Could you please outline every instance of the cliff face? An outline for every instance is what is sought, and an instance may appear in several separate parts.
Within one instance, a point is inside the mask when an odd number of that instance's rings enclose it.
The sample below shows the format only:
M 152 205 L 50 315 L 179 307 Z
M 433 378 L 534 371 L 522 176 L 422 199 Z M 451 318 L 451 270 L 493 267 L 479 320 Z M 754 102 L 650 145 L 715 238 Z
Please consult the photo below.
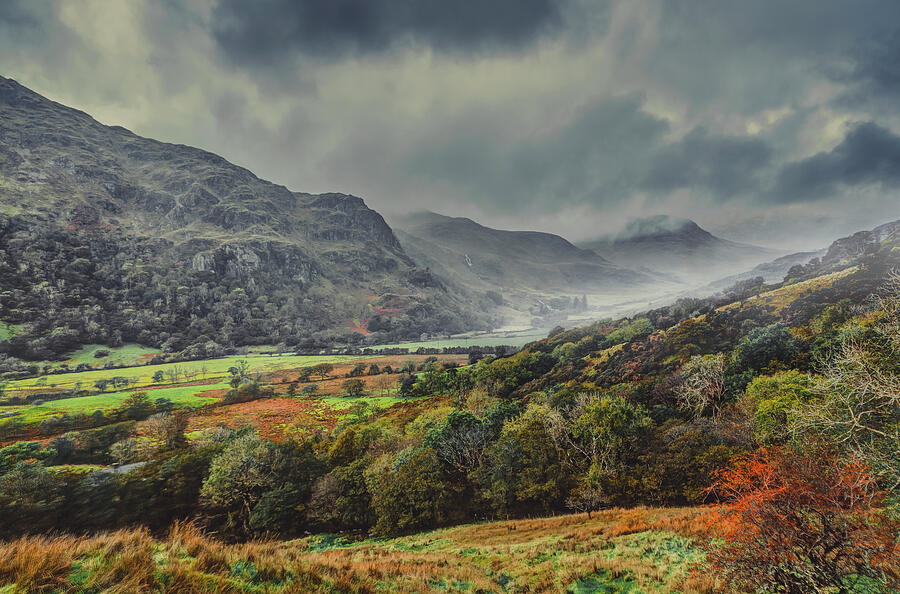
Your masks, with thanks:
M 860 231 L 850 236 L 839 239 L 832 243 L 823 257 L 822 262 L 827 264 L 839 262 L 846 259 L 870 253 L 874 253 L 880 250 L 883 243 L 890 242 L 896 244 L 900 237 L 900 221 L 894 221 L 879 226 L 872 230 Z
M 188 295 L 194 309 L 175 316 L 179 322 L 203 327 L 192 334 L 229 343 L 295 341 L 318 335 L 323 343 L 347 332 L 352 320 L 364 319 L 386 299 L 395 305 L 399 294 L 406 307 L 393 307 L 397 336 L 437 330 L 437 315 L 449 318 L 452 331 L 482 326 L 486 316 L 471 315 L 466 295 L 415 283 L 416 268 L 381 215 L 366 206 L 360 197 L 334 193 L 317 195 L 290 191 L 204 150 L 140 137 L 121 127 L 102 125 L 86 114 L 48 100 L 12 80 L 0 77 L 0 212 L 10 233 L 0 241 L 1 255 L 11 267 L 7 274 L 20 292 L 0 296 L 0 319 L 20 323 L 19 343 L 0 347 L 32 356 L 43 348 L 24 347 L 20 341 L 33 342 L 53 330 L 27 318 L 47 300 L 35 294 L 36 286 L 46 283 L 60 293 L 67 313 L 53 322 L 73 330 L 80 340 L 139 340 L 161 345 L 163 334 L 182 334 L 152 320 L 169 319 L 171 299 L 158 296 L 169 285 Z M 106 324 L 121 326 L 111 318 L 125 310 L 143 311 L 141 328 L 86 332 L 83 317 L 75 312 L 88 294 Z M 217 311 L 215 302 L 239 288 L 250 302 L 260 301 L 257 311 L 238 316 L 249 324 Z M 77 254 L 91 264 L 85 278 L 72 277 L 54 262 Z M 237 325 L 237 330 L 225 337 L 216 326 Z M 98 283 L 109 290 L 100 293 L 84 283 Z M 12 261 L 26 262 L 25 270 L 17 271 Z M 192 343 L 190 335 L 177 343 Z

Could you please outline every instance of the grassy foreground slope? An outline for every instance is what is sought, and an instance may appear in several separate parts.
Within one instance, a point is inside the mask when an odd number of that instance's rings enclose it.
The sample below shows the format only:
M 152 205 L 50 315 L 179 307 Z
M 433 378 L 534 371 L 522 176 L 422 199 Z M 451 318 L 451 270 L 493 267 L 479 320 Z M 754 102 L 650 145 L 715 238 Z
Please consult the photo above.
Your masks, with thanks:
M 143 530 L 120 531 L 88 538 L 29 537 L 0 545 L 0 593 L 27 591 L 330 592 L 696 592 L 709 590 L 713 583 L 694 572 L 705 556 L 697 541 L 703 538 L 704 508 L 639 509 L 609 510 L 588 517 L 584 514 L 459 526 L 400 538 L 352 542 L 340 537 L 320 536 L 285 542 L 254 542 L 230 546 L 208 538 L 190 525 L 176 525 L 165 539 L 155 539 Z

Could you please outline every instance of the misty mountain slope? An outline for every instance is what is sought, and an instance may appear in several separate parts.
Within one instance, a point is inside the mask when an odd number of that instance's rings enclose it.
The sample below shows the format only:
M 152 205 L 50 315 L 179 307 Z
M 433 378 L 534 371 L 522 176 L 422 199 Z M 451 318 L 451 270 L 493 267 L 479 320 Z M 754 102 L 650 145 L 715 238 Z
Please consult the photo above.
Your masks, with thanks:
M 620 267 L 589 250 L 581 249 L 559 236 L 547 233 L 524 231 L 506 231 L 488 228 L 466 218 L 450 217 L 423 211 L 392 222 L 405 250 L 420 265 L 429 267 L 438 274 L 473 290 L 498 292 L 510 304 L 519 309 L 530 307 L 538 300 L 559 296 L 574 296 L 602 293 L 615 294 L 627 289 L 648 286 L 657 280 L 647 275 Z
M 792 253 L 757 265 L 750 269 L 740 273 L 727 276 L 710 283 L 710 288 L 719 289 L 730 286 L 742 280 L 758 277 L 762 277 L 766 283 L 781 282 L 792 267 L 798 265 L 805 265 L 815 258 L 821 258 L 827 253 L 826 249 L 814 251 Z
M 414 265 L 383 218 L 359 198 L 341 194 L 314 195 L 290 191 L 204 150 L 142 138 L 123 128 L 105 126 L 84 113 L 55 103 L 8 79 L 0 78 L 0 307 L 0 319 L 17 325 L 16 337 L 2 346 L 8 352 L 30 358 L 51 357 L 79 344 L 135 341 L 176 351 L 191 347 L 213 351 L 225 345 L 304 341 L 325 344 L 355 327 L 364 331 L 366 318 L 382 314 L 382 340 L 442 329 L 464 330 L 487 325 L 485 311 Z
M 817 251 L 793 253 L 758 265 L 744 272 L 724 277 L 710 284 L 708 288 L 717 290 L 728 287 L 739 281 L 761 276 L 767 284 L 778 283 L 788 279 L 808 278 L 817 274 L 823 274 L 843 268 L 856 262 L 860 259 L 887 249 L 895 249 L 900 239 L 900 220 L 880 225 L 871 230 L 864 230 L 833 241 L 828 247 Z
M 709 281 L 759 263 L 778 255 L 777 251 L 722 239 L 701 228 L 694 221 L 661 215 L 631 221 L 622 232 L 613 237 L 578 243 L 580 247 L 593 250 L 615 264 L 631 268 L 644 269 L 675 275 L 687 282 Z

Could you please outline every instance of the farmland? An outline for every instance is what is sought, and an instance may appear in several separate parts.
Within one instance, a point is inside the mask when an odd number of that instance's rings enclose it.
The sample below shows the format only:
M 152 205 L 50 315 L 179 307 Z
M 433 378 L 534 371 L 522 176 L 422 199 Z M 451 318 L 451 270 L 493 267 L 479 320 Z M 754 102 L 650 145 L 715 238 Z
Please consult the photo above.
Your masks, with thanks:
M 280 398 L 220 407 L 214 412 L 201 412 L 191 424 L 191 431 L 221 425 L 234 427 L 253 426 L 268 435 L 283 436 L 285 428 L 298 425 L 333 428 L 337 421 L 349 414 L 358 398 L 346 397 L 344 383 L 356 364 L 400 367 L 411 363 L 418 365 L 428 357 L 421 355 L 396 356 L 309 356 L 252 354 L 184 363 L 171 363 L 55 374 L 9 382 L 5 392 L 11 396 L 40 396 L 68 391 L 74 393 L 70 397 L 34 401 L 30 404 L 0 405 L 0 427 L 11 422 L 33 427 L 44 420 L 63 416 L 90 415 L 98 411 L 107 414 L 117 409 L 135 391 L 145 391 L 152 402 L 165 398 L 175 407 L 202 409 L 221 402 L 223 395 L 230 389 L 228 369 L 246 361 L 249 374 L 260 379 L 263 384 L 271 386 L 276 396 L 288 396 L 289 386 L 314 388 L 314 393 L 303 394 L 299 391 L 290 398 Z M 360 377 L 366 395 L 362 397 L 371 413 L 405 400 L 397 397 L 399 375 L 379 373 Z M 332 364 L 334 368 L 327 377 L 315 377 L 304 383 L 296 383 L 300 369 L 322 363 Z M 96 382 L 111 381 L 115 378 L 126 378 L 129 384 L 127 388 L 97 392 Z M 440 356 L 441 361 L 465 364 L 466 355 Z M 89 390 L 94 393 L 75 397 L 74 392 Z M 161 372 L 163 379 L 153 378 Z
M 6 391 L 15 394 L 21 393 L 87 389 L 92 388 L 98 380 L 110 380 L 116 377 L 123 377 L 131 379 L 131 388 L 140 388 L 161 384 L 152 378 L 160 371 L 167 383 L 176 383 L 187 374 L 195 379 L 204 379 L 225 378 L 228 374 L 228 369 L 241 360 L 246 361 L 252 373 L 264 373 L 287 369 L 295 369 L 320 363 L 339 363 L 352 361 L 361 357 L 344 355 L 324 356 L 273 355 L 248 354 L 196 361 L 137 366 L 113 369 L 96 369 L 88 371 L 54 374 L 7 382 Z

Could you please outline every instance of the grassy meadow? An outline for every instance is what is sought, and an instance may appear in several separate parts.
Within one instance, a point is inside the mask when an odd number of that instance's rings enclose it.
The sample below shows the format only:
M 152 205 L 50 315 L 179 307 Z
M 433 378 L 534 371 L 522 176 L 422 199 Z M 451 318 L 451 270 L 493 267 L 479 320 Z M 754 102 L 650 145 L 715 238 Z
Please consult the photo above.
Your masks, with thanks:
M 339 355 L 327 356 L 249 354 L 224 357 L 213 359 L 152 365 L 139 365 L 131 367 L 112 369 L 95 369 L 89 371 L 44 375 L 38 377 L 11 381 L 6 385 L 6 391 L 12 394 L 40 391 L 54 391 L 78 389 L 92 389 L 98 380 L 109 380 L 115 377 L 124 377 L 132 380 L 130 391 L 134 389 L 173 383 L 171 375 L 177 373 L 179 378 L 183 378 L 186 372 L 194 375 L 193 380 L 221 379 L 228 376 L 228 369 L 243 360 L 247 362 L 251 373 L 267 373 L 287 369 L 295 369 L 320 363 L 330 363 L 335 364 L 365 358 L 358 356 Z M 162 372 L 164 376 L 163 382 L 157 383 L 152 379 L 157 372 Z
M 358 540 L 334 535 L 320 535 L 292 541 L 257 541 L 229 546 L 186 524 L 174 526 L 165 538 L 156 538 L 144 530 L 126 530 L 89 537 L 27 537 L 0 544 L 0 593 L 53 591 L 240 592 L 382 592 L 405 593 L 446 592 L 708 592 L 715 584 L 696 568 L 703 566 L 706 510 L 702 508 L 639 509 L 613 509 L 595 513 L 590 520 L 585 514 L 465 525 L 398 538 Z

